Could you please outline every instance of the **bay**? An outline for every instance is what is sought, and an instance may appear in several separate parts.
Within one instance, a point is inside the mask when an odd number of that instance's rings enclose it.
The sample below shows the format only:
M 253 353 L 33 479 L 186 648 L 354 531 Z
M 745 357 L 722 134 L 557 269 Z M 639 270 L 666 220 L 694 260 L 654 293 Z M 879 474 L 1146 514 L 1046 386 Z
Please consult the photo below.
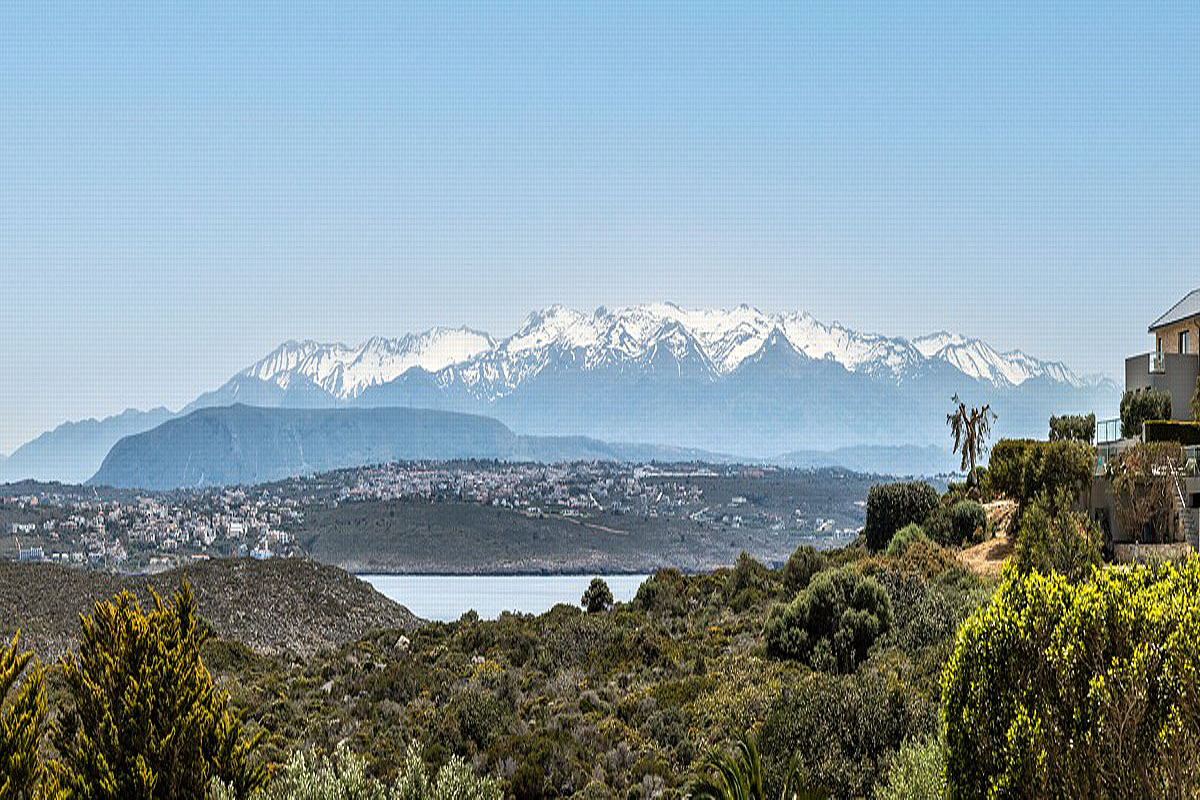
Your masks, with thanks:
M 388 598 L 406 607 L 419 617 L 433 621 L 456 621 L 467 611 L 474 610 L 484 619 L 495 619 L 504 611 L 535 614 L 543 613 L 559 603 L 578 605 L 585 590 L 594 577 L 601 577 L 607 582 L 616 602 L 629 602 L 648 575 L 467 575 L 383 575 L 366 574 L 357 576 Z

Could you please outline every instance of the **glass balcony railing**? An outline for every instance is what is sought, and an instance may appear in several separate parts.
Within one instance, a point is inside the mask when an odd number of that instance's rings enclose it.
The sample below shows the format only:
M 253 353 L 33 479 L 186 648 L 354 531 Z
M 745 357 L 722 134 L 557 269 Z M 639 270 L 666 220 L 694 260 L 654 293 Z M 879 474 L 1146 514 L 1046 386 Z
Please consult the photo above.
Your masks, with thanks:
M 1097 421 L 1095 439 L 1096 445 L 1115 442 L 1121 440 L 1121 419 L 1117 419 L 1101 420 Z

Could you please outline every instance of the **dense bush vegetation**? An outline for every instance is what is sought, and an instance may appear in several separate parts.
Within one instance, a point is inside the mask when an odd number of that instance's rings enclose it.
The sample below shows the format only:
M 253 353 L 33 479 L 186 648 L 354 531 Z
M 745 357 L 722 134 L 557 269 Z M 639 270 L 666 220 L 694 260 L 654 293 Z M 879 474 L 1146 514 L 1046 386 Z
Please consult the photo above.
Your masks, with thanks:
M 1022 574 L 1010 569 L 990 606 L 975 613 L 963 627 L 944 679 L 944 716 L 951 797 L 1087 797 L 1092 798 L 1193 797 L 1200 789 L 1200 675 L 1195 666 L 1200 660 L 1200 559 L 1191 559 L 1182 569 L 1171 566 L 1097 571 L 1090 581 L 1074 584 L 1061 575 Z
M 182 790 L 166 779 L 143 797 L 194 797 L 208 788 L 208 800 L 373 800 L 681 797 L 716 747 L 720 764 L 759 778 L 738 784 L 741 797 L 780 797 L 790 776 L 789 797 L 936 798 L 949 788 L 957 797 L 996 796 L 1154 796 L 1170 766 L 1193 764 L 1197 722 L 1194 643 L 1200 640 L 1197 567 L 1159 573 L 1145 585 L 1092 568 L 1100 558 L 1095 527 L 1070 511 L 1070 491 L 1083 444 L 1066 441 L 1000 449 L 1001 472 L 1025 502 L 1015 559 L 996 604 L 977 614 L 993 592 L 937 541 L 962 545 L 987 525 L 979 503 L 931 497 L 919 483 L 876 493 L 875 520 L 910 517 L 873 553 L 860 544 L 828 553 L 800 546 L 781 570 L 742 555 L 733 567 L 695 576 L 664 569 L 643 583 L 631 604 L 614 604 L 600 586 L 590 586 L 580 606 L 563 604 L 540 616 L 506 614 L 491 622 L 469 613 L 453 624 L 431 623 L 411 632 L 379 631 L 349 645 L 305 659 L 258 655 L 235 643 L 208 639 L 185 596 L 141 614 L 129 598 L 103 605 L 85 627 L 79 655 L 49 673 L 50 696 L 61 697 L 59 731 L 41 742 L 47 756 L 66 777 L 90 736 L 116 765 L 140 764 L 168 776 L 160 755 L 168 752 L 202 781 Z M 1164 757 L 1153 759 L 1140 779 L 1103 777 L 1119 752 L 1139 754 L 1168 734 L 1177 737 Z M 259 763 L 273 763 L 274 780 L 256 793 L 250 775 Z M 244 714 L 246 730 L 263 733 L 255 759 L 233 711 Z M 1063 775 L 1044 767 L 1068 751 L 1079 762 Z M 164 702 L 190 713 L 138 712 Z M 106 734 L 105 713 L 120 721 L 117 737 Z M 91 686 L 126 686 L 117 700 Z M 173 742 L 225 742 L 196 751 Z M 1122 603 L 1129 597 L 1140 610 L 1125 616 Z M 1087 784 L 1084 763 L 1101 775 Z M 1130 735 L 1113 734 L 1118 718 Z
M 801 552 L 794 560 L 792 586 L 809 570 L 798 565 L 819 562 L 805 589 L 830 581 L 832 573 L 856 572 L 855 583 L 871 579 L 891 604 L 891 626 L 876 638 L 855 672 L 817 671 L 800 661 L 766 655 L 765 609 L 795 599 L 788 569 L 774 570 L 745 557 L 733 568 L 692 576 L 665 569 L 646 581 L 631 604 L 617 604 L 609 614 L 589 614 L 564 604 L 541 616 L 505 614 L 493 622 L 469 615 L 452 624 L 430 624 L 410 633 L 402 649 L 396 633 L 381 633 L 299 665 L 254 655 L 223 643 L 211 643 L 206 663 L 233 680 L 234 703 L 267 732 L 262 753 L 271 761 L 286 762 L 299 745 L 331 753 L 339 742 L 367 757 L 367 774 L 385 786 L 395 785 L 412 741 L 421 742 L 425 762 L 436 770 L 458 755 L 478 774 L 495 780 L 509 797 L 679 797 L 711 748 L 758 729 L 767 787 L 776 798 L 793 755 L 802 767 L 800 789 L 828 790 L 833 797 L 869 796 L 904 740 L 936 735 L 940 675 L 961 621 L 988 596 L 989 589 L 957 565 L 953 556 L 930 542 L 916 543 L 900 557 L 871 556 L 857 546 L 832 553 Z
M 815 668 L 830 671 L 851 672 L 865 659 L 871 646 L 892 625 L 892 605 L 888 594 L 876 580 L 863 574 L 853 565 L 821 573 L 789 603 L 775 606 L 768 617 L 765 633 L 768 654 L 776 657 L 799 660 Z
M 868 493 L 864 534 L 868 548 L 874 553 L 883 550 L 896 532 L 905 526 L 913 523 L 922 524 L 937 507 L 940 499 L 936 490 L 926 482 L 908 482 L 873 486 Z
M 800 545 L 791 555 L 785 565 L 783 577 L 784 586 L 789 591 L 794 593 L 806 588 L 813 577 L 827 566 L 828 560 L 824 554 L 810 545 Z
M 897 532 L 892 538 L 885 551 L 885 555 L 894 558 L 900 558 L 914 545 L 921 543 L 928 544 L 932 542 L 920 525 L 909 524 Z
M 297 752 L 280 771 L 267 789 L 255 793 L 248 799 L 217 779 L 210 784 L 207 800 L 503 800 L 504 794 L 496 781 L 480 777 L 460 758 L 454 757 L 432 776 L 416 749 L 409 749 L 399 776 L 391 784 L 369 777 L 366 760 L 342 748 L 338 748 L 332 756 Z
M 992 451 L 988 475 L 991 490 L 1017 502 L 1022 510 L 1041 493 L 1054 495 L 1063 490 L 1077 494 L 1092 478 L 1094 450 L 1081 442 L 1063 440 L 1050 442 L 1005 439 L 998 442 Z
M 1049 441 L 1076 441 L 1091 445 L 1094 441 L 1096 428 L 1096 418 L 1094 412 L 1086 415 L 1075 415 L 1051 416 L 1049 423 Z
M 985 538 L 988 526 L 987 514 L 985 509 L 978 501 L 967 499 L 957 501 L 950 505 L 942 504 L 927 518 L 923 527 L 925 531 L 932 540 L 945 547 L 956 547 L 977 543 Z
M 763 724 L 760 740 L 772 798 L 779 795 L 794 758 L 799 769 L 793 785 L 814 793 L 821 792 L 837 798 L 869 797 L 904 741 L 916 731 L 932 733 L 936 727 L 936 698 L 929 698 L 879 672 L 869 670 L 859 674 L 839 677 L 816 673 L 784 692 L 770 709 Z
M 1143 424 L 1149 420 L 1169 420 L 1172 416 L 1172 407 L 1170 394 L 1157 388 L 1125 390 L 1120 403 L 1121 433 L 1124 438 L 1139 438 L 1142 434 Z
M 944 762 L 944 743 L 934 736 L 923 739 L 912 739 L 905 742 L 896 755 L 876 796 L 877 800 L 943 800 L 947 790 Z
M 1064 489 L 1055 495 L 1041 494 L 1030 505 L 1022 516 L 1016 538 L 1015 565 L 1022 572 L 1059 573 L 1072 581 L 1080 581 L 1090 576 L 1092 569 L 1101 563 L 1101 533 L 1096 524 L 1083 513 L 1071 510 L 1071 497 Z

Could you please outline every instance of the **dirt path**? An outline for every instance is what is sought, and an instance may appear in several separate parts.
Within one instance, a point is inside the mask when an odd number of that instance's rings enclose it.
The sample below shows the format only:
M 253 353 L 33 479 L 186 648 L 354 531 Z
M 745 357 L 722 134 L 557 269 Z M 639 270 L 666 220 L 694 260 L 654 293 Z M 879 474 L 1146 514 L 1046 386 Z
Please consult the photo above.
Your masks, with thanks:
M 957 555 L 960 563 L 982 577 L 998 577 L 1005 562 L 1014 550 L 1016 532 L 1011 530 L 1016 508 L 1015 502 L 1005 500 L 986 504 L 985 508 L 988 515 L 989 527 L 993 532 L 993 537 L 979 544 L 961 551 Z

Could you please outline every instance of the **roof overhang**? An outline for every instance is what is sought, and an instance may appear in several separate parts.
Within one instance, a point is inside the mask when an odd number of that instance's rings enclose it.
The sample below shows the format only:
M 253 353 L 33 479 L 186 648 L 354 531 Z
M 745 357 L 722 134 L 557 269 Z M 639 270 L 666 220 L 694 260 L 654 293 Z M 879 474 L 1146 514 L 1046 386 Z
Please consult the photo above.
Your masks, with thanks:
M 1152 333 L 1160 329 L 1200 315 L 1200 289 L 1196 289 L 1188 294 L 1148 327 L 1148 331 Z

